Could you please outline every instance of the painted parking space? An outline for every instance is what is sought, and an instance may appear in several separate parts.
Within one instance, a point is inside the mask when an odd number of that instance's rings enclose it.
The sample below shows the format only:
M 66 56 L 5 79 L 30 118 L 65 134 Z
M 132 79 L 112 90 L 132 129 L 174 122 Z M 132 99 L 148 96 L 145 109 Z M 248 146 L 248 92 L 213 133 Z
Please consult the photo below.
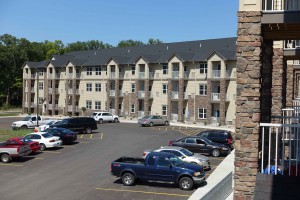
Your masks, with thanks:
M 104 135 L 101 131 L 101 133 L 84 134 L 81 134 L 76 137 L 79 139 L 87 139 L 94 140 L 92 139 L 102 140 L 104 136 Z

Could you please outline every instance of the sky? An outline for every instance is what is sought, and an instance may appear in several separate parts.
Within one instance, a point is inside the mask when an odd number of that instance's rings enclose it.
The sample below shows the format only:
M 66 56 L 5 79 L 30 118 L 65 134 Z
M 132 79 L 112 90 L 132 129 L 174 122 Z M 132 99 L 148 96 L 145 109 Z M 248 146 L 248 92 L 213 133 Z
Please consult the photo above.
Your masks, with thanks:
M 237 32 L 237 24 L 238 0 L 130 0 L 0 0 L 0 35 L 9 34 L 19 38 L 25 38 L 32 42 L 42 42 L 46 40 L 51 41 L 60 40 L 65 44 L 81 41 L 98 40 L 116 46 L 122 40 L 137 40 L 147 43 L 149 38 L 158 39 L 166 43 L 231 37 L 235 37 Z

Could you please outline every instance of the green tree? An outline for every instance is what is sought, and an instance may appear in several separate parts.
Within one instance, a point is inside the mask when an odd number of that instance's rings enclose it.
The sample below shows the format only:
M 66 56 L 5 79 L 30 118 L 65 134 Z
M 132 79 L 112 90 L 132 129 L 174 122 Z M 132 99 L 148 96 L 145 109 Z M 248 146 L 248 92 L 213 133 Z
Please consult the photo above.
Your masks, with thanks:
M 161 40 L 157 39 L 149 38 L 151 39 L 149 39 L 147 44 L 152 45 L 154 45 L 163 43 Z
M 53 55 L 60 55 L 64 53 L 65 51 L 64 45 L 62 41 L 60 40 L 56 40 L 53 42 L 47 41 L 46 39 L 45 43 L 46 51 L 46 59 L 50 59 Z
M 145 45 L 142 41 L 134 40 L 131 39 L 127 40 L 122 40 L 118 43 L 117 47 L 123 47 L 136 46 L 140 46 Z

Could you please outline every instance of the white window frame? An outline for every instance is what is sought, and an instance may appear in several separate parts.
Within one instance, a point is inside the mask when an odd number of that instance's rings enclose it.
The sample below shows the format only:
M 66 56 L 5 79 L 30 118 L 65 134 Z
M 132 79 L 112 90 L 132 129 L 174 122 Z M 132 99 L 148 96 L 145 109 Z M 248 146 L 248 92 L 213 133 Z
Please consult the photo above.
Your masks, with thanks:
M 131 113 L 135 113 L 135 104 L 131 104 L 131 110 L 130 108 Z
M 132 75 L 135 75 L 136 67 L 134 64 L 131 68 Z
M 131 84 L 131 92 L 134 93 L 135 93 L 135 84 Z
M 92 83 L 86 83 L 86 90 L 87 92 L 91 92 L 92 90 Z
M 87 76 L 91 76 L 93 71 L 93 68 L 91 67 L 87 67 L 87 71 L 86 74 Z
M 92 101 L 90 100 L 86 100 L 86 109 L 92 109 Z
M 95 83 L 95 91 L 97 92 L 101 92 L 101 83 Z
M 202 96 L 207 96 L 207 85 L 205 84 L 199 84 L 199 95 Z
M 101 110 L 101 101 L 95 101 L 95 110 Z
M 163 65 L 162 67 L 164 76 L 166 74 L 168 74 L 168 65 Z
M 199 67 L 200 69 L 200 74 L 207 74 L 207 63 L 200 63 Z
M 168 85 L 167 84 L 163 84 L 162 87 L 162 93 L 164 94 L 168 94 Z
M 166 105 L 162 105 L 162 114 L 163 116 L 167 116 L 168 112 L 168 106 Z
M 101 65 L 100 67 L 96 67 L 95 70 L 95 75 L 101 75 Z
M 43 82 L 38 82 L 38 88 L 39 90 L 43 90 Z
M 44 100 L 44 98 L 43 97 L 39 97 L 38 100 L 38 104 L 41 105 L 43 104 Z
M 207 117 L 207 109 L 205 108 L 198 108 L 198 118 L 201 119 L 206 119 Z

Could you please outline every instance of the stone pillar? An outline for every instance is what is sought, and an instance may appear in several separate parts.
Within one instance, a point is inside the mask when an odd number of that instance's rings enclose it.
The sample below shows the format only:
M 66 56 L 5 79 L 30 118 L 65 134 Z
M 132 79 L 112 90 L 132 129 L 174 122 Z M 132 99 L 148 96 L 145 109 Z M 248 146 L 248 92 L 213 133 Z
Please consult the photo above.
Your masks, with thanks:
M 107 96 L 106 107 L 106 111 L 109 111 L 110 107 L 110 95 L 111 85 L 111 81 L 109 78 L 106 83 L 106 88 Z
M 22 113 L 23 115 L 26 111 L 25 110 L 26 94 L 25 93 L 26 81 L 27 80 L 23 79 L 23 83 L 22 98 Z
M 139 104 L 138 91 L 139 93 L 139 79 L 136 79 L 135 82 L 135 90 L 134 97 L 134 101 L 133 101 L 135 105 L 135 113 L 136 117 L 138 116 Z M 139 69 L 139 65 L 135 65 L 138 66 Z M 138 73 L 139 75 L 139 72 Z
M 119 112 L 119 86 L 120 82 L 119 78 L 116 78 L 115 81 L 115 100 L 114 104 L 115 114 L 117 115 L 121 114 Z M 116 73 L 120 74 L 119 73 L 119 70 L 118 69 Z M 117 77 L 119 77 L 118 74 Z
M 31 85 L 32 81 L 30 76 L 32 75 L 30 74 L 27 84 L 28 90 L 27 100 L 28 104 L 28 111 L 26 112 L 31 113 Z
M 69 98 L 68 92 L 69 88 L 69 84 L 68 86 L 69 82 L 68 84 L 69 80 L 66 80 L 65 84 L 66 92 L 65 90 L 66 94 L 65 107 L 65 115 L 68 115 L 68 112 Z
M 150 98 L 149 85 L 150 82 L 149 78 L 147 78 L 146 80 L 145 78 L 144 85 L 145 96 L 144 101 L 144 112 L 145 116 L 148 115 L 149 115 L 149 96 Z M 147 77 L 149 77 L 150 76 L 145 76 Z
M 284 77 L 283 56 L 283 49 L 281 48 L 274 48 L 273 51 L 273 60 L 272 79 L 272 102 L 271 115 L 274 116 L 281 116 L 282 114 L 282 110 L 285 106 L 283 103 L 284 96 L 283 91 Z M 272 122 L 275 123 L 279 123 L 282 121 L 278 118 L 272 118 Z
M 183 111 L 184 95 L 184 80 L 185 79 L 181 78 L 179 80 L 179 89 L 178 98 L 179 96 L 178 105 L 178 121 L 183 121 Z M 183 73 L 183 71 L 180 72 Z
M 243 11 L 238 13 L 238 27 L 237 50 L 237 92 L 236 107 L 235 154 L 234 199 L 243 200 L 253 199 L 253 195 L 258 167 L 258 152 L 259 130 L 261 107 L 261 72 L 262 64 L 261 58 L 262 44 L 261 19 L 261 12 L 251 12 Z
M 57 80 L 53 79 L 52 84 L 52 115 L 55 115 L 56 107 L 55 109 L 56 101 L 56 84 L 55 86 L 56 81 Z
M 167 117 L 169 121 L 173 120 L 171 118 L 172 110 L 172 106 L 171 95 L 173 88 L 173 84 L 171 83 L 173 83 L 171 79 L 168 79 L 168 97 L 167 110 L 168 108 L 167 113 Z
M 225 117 L 226 105 L 226 80 L 225 78 L 221 78 L 220 81 L 220 125 L 225 125 L 226 115 Z
M 207 81 L 207 97 L 208 101 L 207 106 L 206 112 L 207 110 L 206 117 L 206 124 L 210 124 L 210 119 L 212 116 L 212 105 L 211 101 L 212 87 L 212 83 L 211 78 L 208 78 Z M 196 108 L 196 111 L 195 112 L 197 116 L 197 106 Z
M 76 80 L 77 79 L 73 78 L 72 83 L 72 115 L 75 116 L 77 111 L 76 110 Z

